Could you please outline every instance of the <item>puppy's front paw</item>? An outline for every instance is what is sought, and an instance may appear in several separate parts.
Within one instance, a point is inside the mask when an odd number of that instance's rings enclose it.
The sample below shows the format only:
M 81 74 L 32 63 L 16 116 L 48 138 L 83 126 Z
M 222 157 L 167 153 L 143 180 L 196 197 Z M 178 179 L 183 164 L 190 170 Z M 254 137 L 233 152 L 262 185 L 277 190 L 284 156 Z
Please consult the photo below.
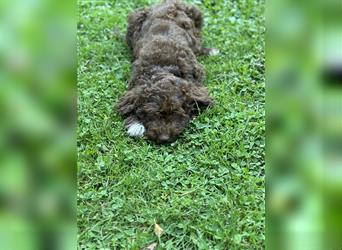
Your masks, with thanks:
M 209 55 L 212 56 L 218 55 L 220 52 L 218 49 L 214 48 L 213 48 L 209 50 Z
M 141 137 L 143 136 L 145 132 L 145 128 L 141 123 L 137 122 L 134 122 L 130 124 L 127 127 L 128 130 L 127 131 L 128 135 L 132 137 Z

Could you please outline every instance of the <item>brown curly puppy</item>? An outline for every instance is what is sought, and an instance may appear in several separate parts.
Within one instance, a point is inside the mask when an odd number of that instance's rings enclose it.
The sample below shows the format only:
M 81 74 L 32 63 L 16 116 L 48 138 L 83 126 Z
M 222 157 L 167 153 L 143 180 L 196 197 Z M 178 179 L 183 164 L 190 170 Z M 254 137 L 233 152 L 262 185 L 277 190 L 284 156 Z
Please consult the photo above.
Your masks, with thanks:
M 116 109 L 125 119 L 126 127 L 130 136 L 146 136 L 157 143 L 173 142 L 180 134 L 189 122 L 198 112 L 201 107 L 206 107 L 212 103 L 212 99 L 208 94 L 207 89 L 202 85 L 204 78 L 204 68 L 196 61 L 196 55 L 203 54 L 217 54 L 219 50 L 203 48 L 201 44 L 201 29 L 203 21 L 201 13 L 196 7 L 186 5 L 176 0 L 167 0 L 162 3 L 151 7 L 137 10 L 129 15 L 126 39 L 134 54 L 134 60 L 132 76 L 129 85 L 129 89 L 119 102 Z

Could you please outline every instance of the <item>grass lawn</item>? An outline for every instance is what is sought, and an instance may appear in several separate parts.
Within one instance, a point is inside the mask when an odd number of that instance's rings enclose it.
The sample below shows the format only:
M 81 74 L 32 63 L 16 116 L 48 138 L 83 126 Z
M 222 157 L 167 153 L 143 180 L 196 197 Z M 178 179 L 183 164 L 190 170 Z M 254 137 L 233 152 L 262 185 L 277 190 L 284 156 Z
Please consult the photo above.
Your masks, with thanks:
M 265 190 L 264 168 L 265 142 L 264 14 L 264 1 L 251 0 L 223 1 L 196 0 L 192 2 L 199 6 L 205 16 L 204 41 L 205 46 L 218 48 L 222 52 L 219 56 L 198 58 L 206 69 L 207 77 L 205 83 L 216 104 L 211 108 L 202 112 L 200 116 L 190 124 L 180 138 L 170 145 L 157 146 L 143 139 L 132 139 L 126 135 L 122 120 L 115 110 L 115 104 L 126 89 L 131 69 L 131 54 L 124 40 L 127 14 L 133 9 L 155 2 L 146 0 L 114 0 L 110 1 L 79 1 L 78 42 L 78 164 L 78 209 L 79 249 L 139 249 L 152 243 L 158 243 L 158 249 L 263 249 L 265 245 Z M 163 228 L 164 233 L 159 239 L 154 232 L 155 222 Z

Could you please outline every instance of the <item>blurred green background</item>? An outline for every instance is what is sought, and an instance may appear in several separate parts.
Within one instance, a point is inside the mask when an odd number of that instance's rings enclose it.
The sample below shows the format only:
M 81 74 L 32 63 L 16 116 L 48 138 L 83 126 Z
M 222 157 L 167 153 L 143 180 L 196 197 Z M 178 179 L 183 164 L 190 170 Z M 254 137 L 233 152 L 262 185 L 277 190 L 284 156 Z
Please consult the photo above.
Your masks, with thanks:
M 40 0 L 10 1 L 5 0 L 0 2 L 0 142 L 0 249 L 18 250 L 53 249 L 74 249 L 76 244 L 75 205 L 76 191 L 75 187 L 76 171 L 75 105 L 76 89 L 76 38 L 75 1 L 46 1 Z
M 342 1 L 295 1 L 281 0 L 279 1 L 268 1 L 266 17 L 267 23 L 266 69 L 267 135 L 266 166 L 267 220 L 266 224 L 268 249 L 308 250 L 317 249 L 342 249 L 342 117 L 342 24 Z

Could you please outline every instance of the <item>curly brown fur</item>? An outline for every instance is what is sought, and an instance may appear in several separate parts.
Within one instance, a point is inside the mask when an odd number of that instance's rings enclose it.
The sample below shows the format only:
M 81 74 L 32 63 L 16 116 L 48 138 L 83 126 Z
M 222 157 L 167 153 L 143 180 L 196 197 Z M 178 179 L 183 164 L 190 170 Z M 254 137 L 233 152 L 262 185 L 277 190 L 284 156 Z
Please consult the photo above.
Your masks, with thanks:
M 130 135 L 140 135 L 144 132 L 148 138 L 158 143 L 173 142 L 180 134 L 189 122 L 198 112 L 200 108 L 212 104 L 212 99 L 203 85 L 204 73 L 203 67 L 197 62 L 196 55 L 209 53 L 211 49 L 203 48 L 201 42 L 201 29 L 203 21 L 201 13 L 196 7 L 186 5 L 176 0 L 167 0 L 162 3 L 148 8 L 137 10 L 129 15 L 128 22 L 128 28 L 126 37 L 128 45 L 132 48 L 134 59 L 132 75 L 129 85 L 129 89 L 117 105 L 117 110 L 125 119 L 126 126 L 140 125 L 139 132 Z

